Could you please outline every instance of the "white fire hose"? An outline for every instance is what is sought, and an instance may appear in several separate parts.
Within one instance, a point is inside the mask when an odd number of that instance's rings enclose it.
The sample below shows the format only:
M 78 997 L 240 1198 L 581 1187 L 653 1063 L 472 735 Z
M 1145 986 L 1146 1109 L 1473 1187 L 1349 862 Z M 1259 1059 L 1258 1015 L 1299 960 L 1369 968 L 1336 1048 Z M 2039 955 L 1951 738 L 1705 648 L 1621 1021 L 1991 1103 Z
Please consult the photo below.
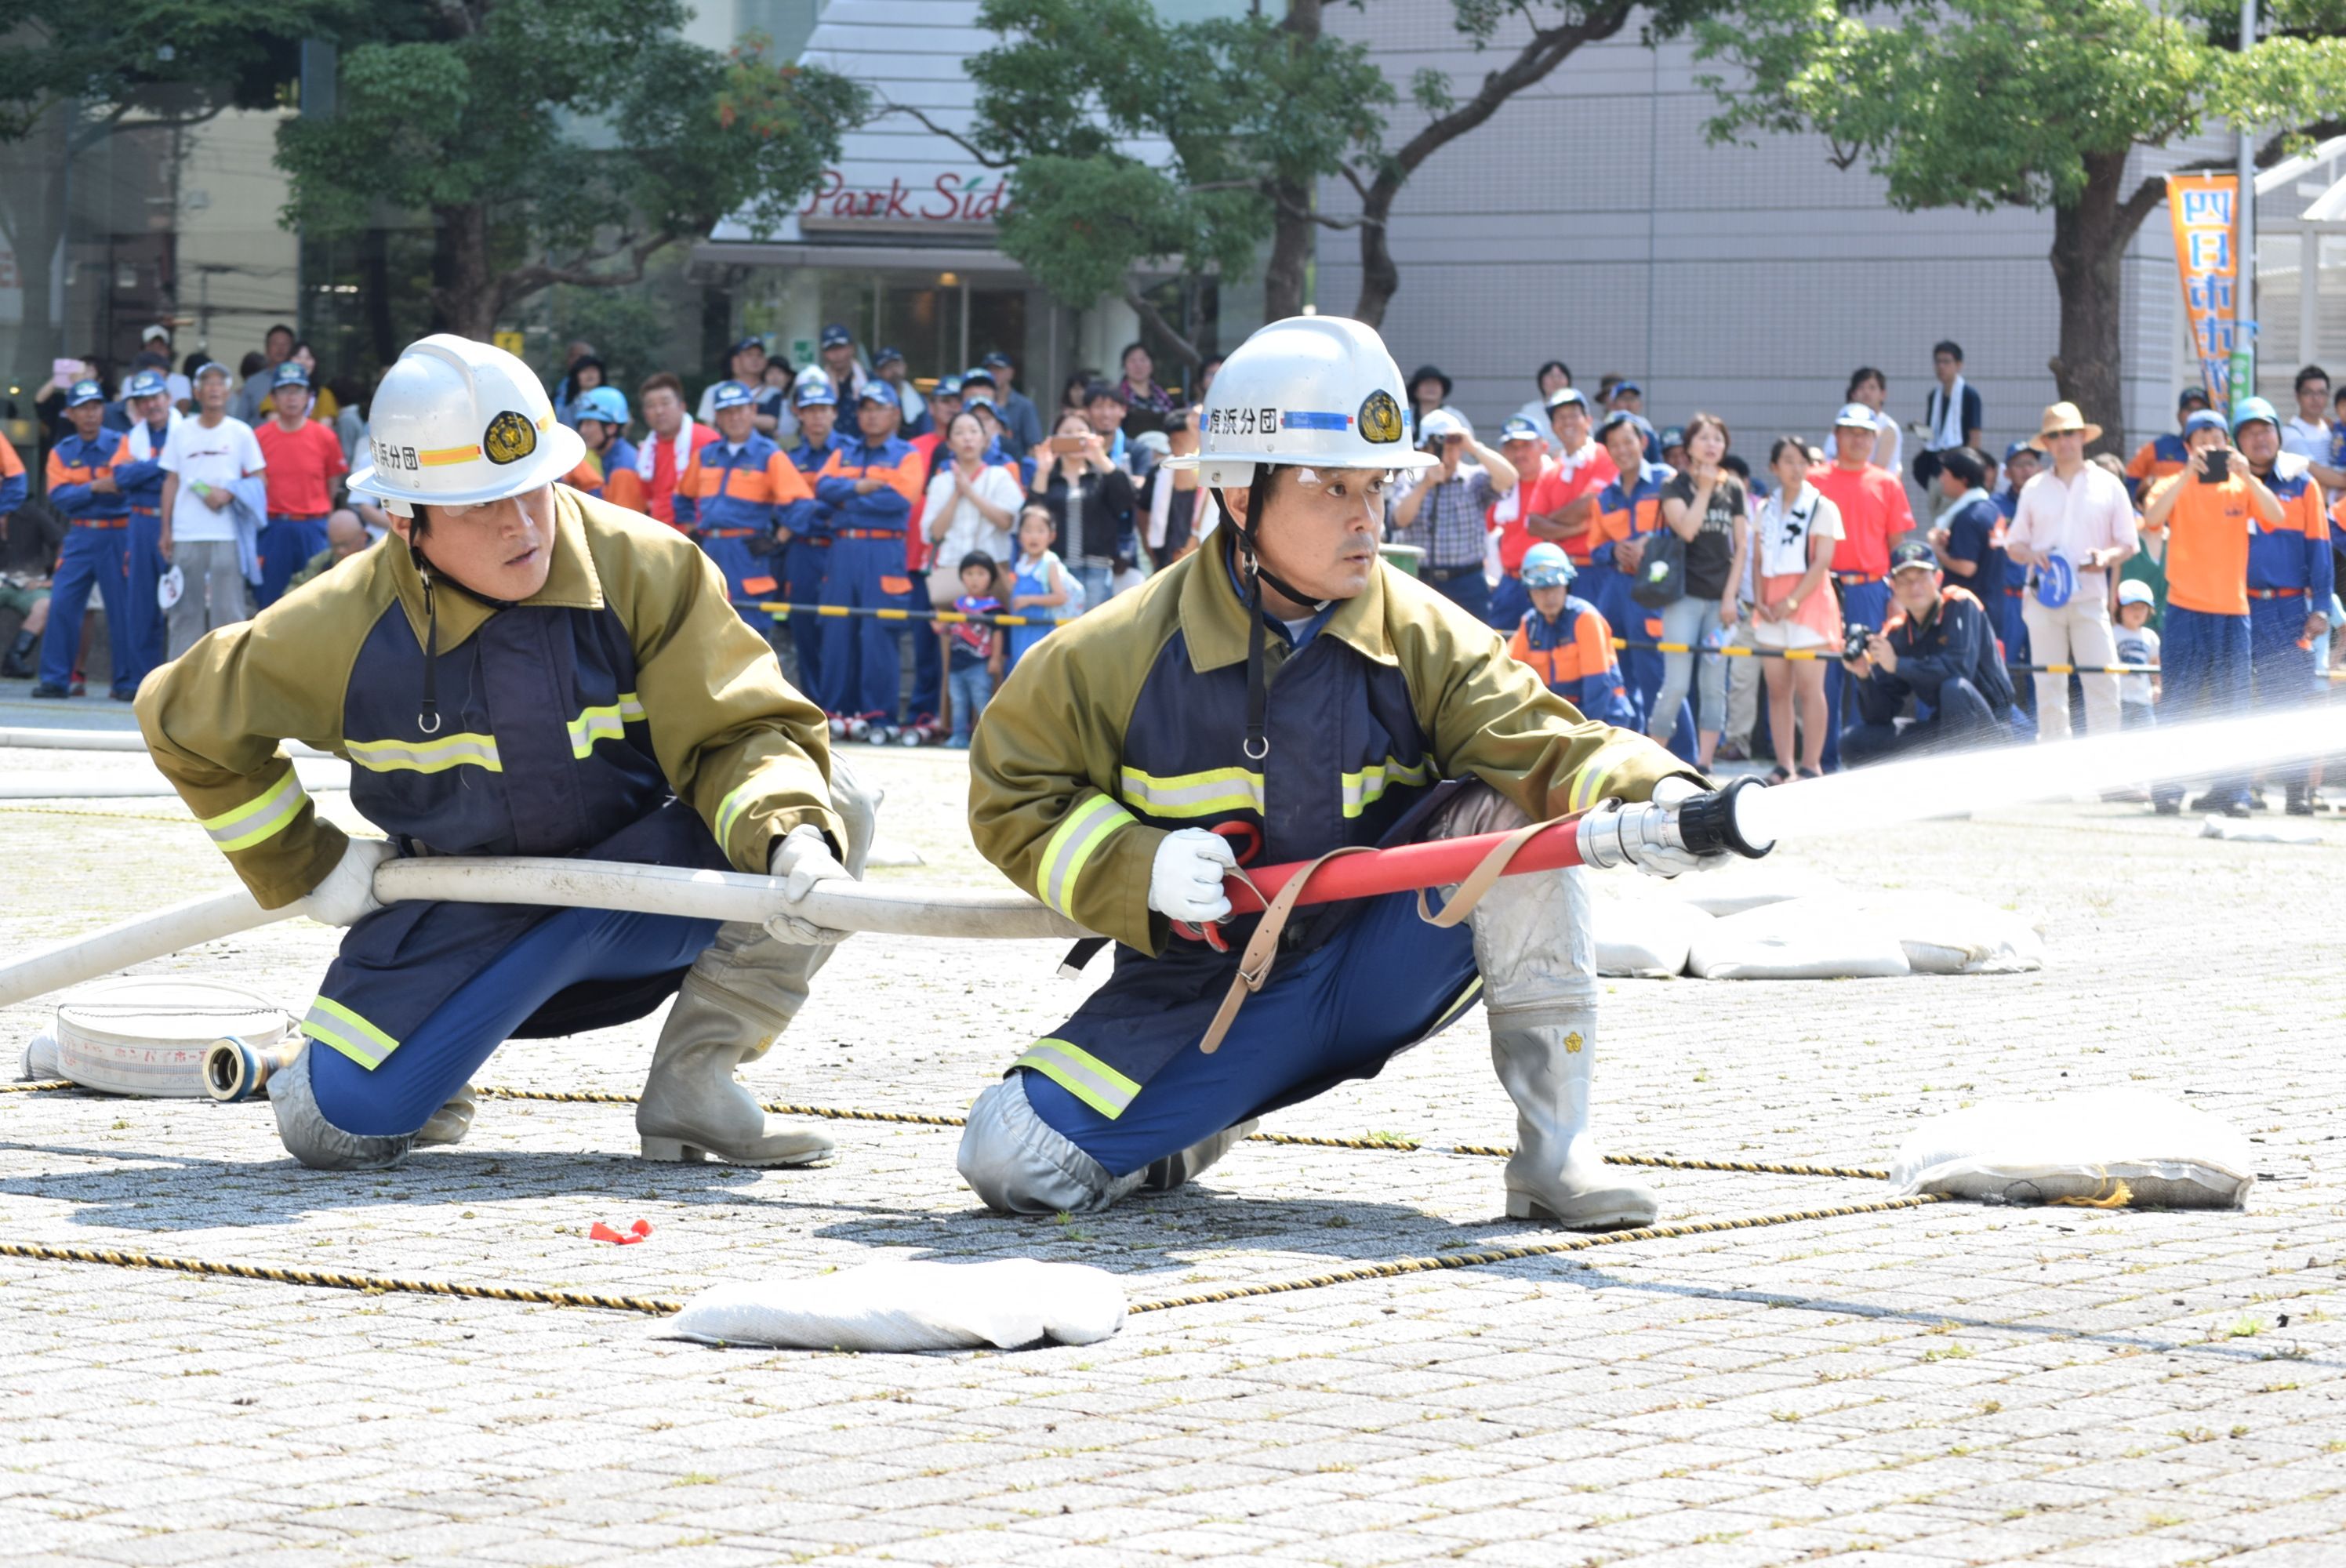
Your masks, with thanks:
M 374 891 L 384 902 L 420 901 L 617 909 L 734 921 L 760 921 L 786 910 L 825 927 L 854 932 L 937 938 L 1046 939 L 1086 936 L 1085 930 L 1022 894 L 892 883 L 825 882 L 797 904 L 784 904 L 779 878 L 574 859 L 450 858 L 393 860 L 377 869 Z M 147 916 L 0 962 L 0 1006 L 12 1005 L 117 970 L 301 914 L 299 903 L 266 911 L 240 889 L 180 903 Z

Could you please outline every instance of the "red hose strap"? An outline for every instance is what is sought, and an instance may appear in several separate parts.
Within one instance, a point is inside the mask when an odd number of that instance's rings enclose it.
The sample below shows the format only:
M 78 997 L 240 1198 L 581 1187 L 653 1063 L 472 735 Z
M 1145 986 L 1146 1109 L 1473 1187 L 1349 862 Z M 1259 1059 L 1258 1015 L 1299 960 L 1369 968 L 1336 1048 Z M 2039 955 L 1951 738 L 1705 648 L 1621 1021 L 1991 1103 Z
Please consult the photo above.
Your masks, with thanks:
M 1200 1043 L 1199 1050 L 1208 1054 L 1217 1052 L 1246 996 L 1260 990 L 1268 979 L 1284 928 L 1311 878 L 1330 860 L 1344 855 L 1374 852 L 1365 845 L 1336 849 L 1307 864 L 1270 899 L 1240 958 L 1239 971 Z M 1242 870 L 1229 872 L 1253 887 Z
M 1463 881 L 1439 913 L 1431 910 L 1426 898 L 1427 889 L 1417 890 L 1418 914 L 1424 922 L 1441 929 L 1450 929 L 1465 920 L 1518 853 L 1544 830 L 1557 824 L 1551 822 L 1534 822 L 1509 833 L 1484 856 Z

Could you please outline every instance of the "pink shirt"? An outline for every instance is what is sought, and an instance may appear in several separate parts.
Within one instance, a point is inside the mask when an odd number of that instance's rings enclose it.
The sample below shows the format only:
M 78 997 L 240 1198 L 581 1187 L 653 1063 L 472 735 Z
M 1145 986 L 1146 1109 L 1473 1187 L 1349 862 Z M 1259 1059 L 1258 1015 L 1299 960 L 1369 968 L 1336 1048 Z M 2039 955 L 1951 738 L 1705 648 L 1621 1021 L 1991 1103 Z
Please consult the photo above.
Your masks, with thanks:
M 2136 514 L 2123 481 L 2096 464 L 2086 463 L 2073 479 L 2065 481 L 2050 467 L 2039 473 L 2023 486 L 2014 519 L 2007 533 L 2007 544 L 2019 544 L 2039 555 L 2058 555 L 2083 571 L 2087 555 L 2096 551 L 2123 545 L 2130 554 L 2137 540 Z

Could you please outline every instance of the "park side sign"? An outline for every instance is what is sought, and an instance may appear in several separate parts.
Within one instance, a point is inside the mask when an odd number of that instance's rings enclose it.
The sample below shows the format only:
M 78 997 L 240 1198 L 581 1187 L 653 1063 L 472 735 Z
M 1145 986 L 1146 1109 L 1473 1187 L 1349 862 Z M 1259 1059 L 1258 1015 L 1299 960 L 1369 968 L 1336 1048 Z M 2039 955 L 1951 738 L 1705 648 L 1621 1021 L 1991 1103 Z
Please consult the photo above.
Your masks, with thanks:
M 990 229 L 1007 204 L 1006 177 L 997 172 L 967 175 L 954 169 L 940 170 L 925 185 L 892 175 L 885 186 L 851 186 L 842 170 L 827 168 L 798 212 L 801 229 L 946 233 Z

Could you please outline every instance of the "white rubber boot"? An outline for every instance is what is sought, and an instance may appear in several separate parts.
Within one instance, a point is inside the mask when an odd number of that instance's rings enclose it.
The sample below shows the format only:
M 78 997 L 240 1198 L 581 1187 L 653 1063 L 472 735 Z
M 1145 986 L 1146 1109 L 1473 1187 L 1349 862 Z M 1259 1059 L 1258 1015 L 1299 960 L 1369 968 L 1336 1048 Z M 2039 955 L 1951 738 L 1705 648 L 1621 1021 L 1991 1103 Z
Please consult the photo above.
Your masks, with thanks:
M 428 1119 L 413 1136 L 413 1145 L 417 1147 L 454 1145 L 462 1142 L 469 1131 L 477 1106 L 477 1096 L 471 1085 L 466 1084 Z
M 769 1132 L 758 1100 L 735 1076 L 736 1068 L 763 1056 L 806 1002 L 812 976 L 828 958 L 831 948 L 781 942 L 755 922 L 728 922 L 690 967 L 663 1027 L 635 1116 L 645 1159 L 693 1162 L 711 1156 L 728 1163 L 767 1167 L 805 1165 L 832 1152 L 831 1139 L 810 1131 Z M 833 757 L 832 800 L 849 832 L 843 862 L 852 875 L 862 875 L 875 830 L 880 791 L 866 789 Z
M 1198 1176 L 1223 1157 L 1235 1144 L 1250 1135 L 1259 1127 L 1259 1120 L 1251 1119 L 1204 1139 L 1182 1150 L 1152 1162 L 1145 1170 L 1139 1189 L 1152 1193 L 1171 1192 Z
M 1510 1217 L 1545 1220 L 1583 1230 L 1634 1228 L 1653 1223 L 1659 1207 L 1651 1188 L 1605 1166 L 1590 1126 L 1596 986 L 1593 933 L 1584 871 L 1576 869 L 1499 878 L 1469 917 L 1489 1023 L 1494 1070 L 1518 1112 L 1518 1147 L 1505 1167 L 1506 1210 Z M 1481 789 L 1467 792 L 1442 820 L 1436 834 L 1455 837 L 1512 830 L 1528 820 L 1496 792 Z

